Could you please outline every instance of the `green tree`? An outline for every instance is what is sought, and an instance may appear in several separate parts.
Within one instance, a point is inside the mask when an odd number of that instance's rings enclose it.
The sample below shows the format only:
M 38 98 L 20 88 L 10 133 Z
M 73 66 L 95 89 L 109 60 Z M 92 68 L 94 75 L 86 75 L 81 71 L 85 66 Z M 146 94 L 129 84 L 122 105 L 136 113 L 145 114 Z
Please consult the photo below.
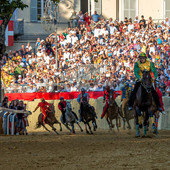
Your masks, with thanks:
M 22 0 L 0 0 L 0 18 L 2 21 L 2 23 L 0 27 L 0 60 L 1 58 L 4 53 L 6 49 L 5 44 L 5 30 L 9 22 L 11 17 L 12 17 L 13 13 L 14 12 L 16 8 L 18 8 L 22 10 L 27 7 L 28 7 L 27 5 L 22 2 Z

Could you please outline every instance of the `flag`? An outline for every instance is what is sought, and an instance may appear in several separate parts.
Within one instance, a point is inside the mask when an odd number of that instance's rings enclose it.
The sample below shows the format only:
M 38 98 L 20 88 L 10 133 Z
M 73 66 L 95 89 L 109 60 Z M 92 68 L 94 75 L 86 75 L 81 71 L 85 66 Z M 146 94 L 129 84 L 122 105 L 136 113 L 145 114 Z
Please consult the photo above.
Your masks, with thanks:
M 10 20 L 6 28 L 5 33 L 5 45 L 8 46 L 13 46 L 14 40 L 14 31 L 13 22 L 14 21 Z M 2 20 L 0 20 L 0 26 L 2 24 Z

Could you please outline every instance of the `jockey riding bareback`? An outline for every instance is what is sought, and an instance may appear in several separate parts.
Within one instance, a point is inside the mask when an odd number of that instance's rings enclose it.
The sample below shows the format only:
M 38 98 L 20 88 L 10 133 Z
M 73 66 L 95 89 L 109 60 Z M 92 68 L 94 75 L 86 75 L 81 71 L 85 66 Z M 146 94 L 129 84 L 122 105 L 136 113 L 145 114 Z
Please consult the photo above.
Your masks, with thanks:
M 81 114 L 82 116 L 81 112 L 82 114 L 83 105 L 84 103 L 89 104 L 89 98 L 90 98 L 88 93 L 85 93 L 85 89 L 83 88 L 82 87 L 81 92 L 78 96 L 77 99 L 77 101 L 80 105 L 80 120 L 79 120 L 81 123 L 82 117 Z
M 64 101 L 64 97 L 60 97 L 60 101 L 58 105 L 59 110 L 62 112 L 63 118 L 63 123 L 67 122 L 66 121 L 65 115 L 66 109 L 66 101 Z
M 129 110 L 132 110 L 134 102 L 136 95 L 137 92 L 139 87 L 140 87 L 142 78 L 142 71 L 151 71 L 153 74 L 153 80 L 157 80 L 156 79 L 158 75 L 157 70 L 154 65 L 154 63 L 150 61 L 147 57 L 145 53 L 142 52 L 139 56 L 139 61 L 136 62 L 134 68 L 134 72 L 136 79 L 136 81 L 134 89 L 130 96 L 129 103 L 128 102 L 129 106 Z M 159 99 L 159 97 L 156 91 L 153 87 L 152 85 L 151 91 L 153 98 L 158 110 L 161 111 L 162 111 L 161 105 Z
M 46 102 L 44 98 L 42 98 L 41 101 L 37 106 L 33 112 L 35 112 L 40 106 L 40 111 L 42 112 L 43 116 L 43 122 L 45 126 L 45 121 L 47 114 L 46 116 L 46 112 L 48 108 L 48 106 L 49 106 L 51 105 L 47 102 Z
M 131 94 L 132 90 L 133 90 L 131 86 L 130 86 L 128 82 L 125 82 L 124 85 L 125 86 L 121 88 L 121 95 L 122 107 L 123 119 L 125 116 L 125 110 L 124 112 L 125 104 L 128 102 L 129 94 Z
M 103 119 L 104 115 L 105 117 L 106 112 L 109 107 L 110 102 L 109 104 L 110 95 L 113 95 L 113 90 L 111 90 L 109 86 L 107 86 L 104 92 L 103 104 L 105 101 L 105 106 L 103 110 L 103 112 L 101 116 L 101 119 Z

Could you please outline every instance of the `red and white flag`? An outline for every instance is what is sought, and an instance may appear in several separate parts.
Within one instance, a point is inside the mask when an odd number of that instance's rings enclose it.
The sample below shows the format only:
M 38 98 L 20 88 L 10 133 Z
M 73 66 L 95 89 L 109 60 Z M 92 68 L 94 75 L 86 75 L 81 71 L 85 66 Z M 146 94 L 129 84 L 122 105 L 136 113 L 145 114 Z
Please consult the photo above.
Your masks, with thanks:
M 8 46 L 13 46 L 14 40 L 14 29 L 13 22 L 14 21 L 10 20 L 6 29 L 5 34 L 5 45 Z M 0 26 L 2 24 L 2 20 L 0 20 Z

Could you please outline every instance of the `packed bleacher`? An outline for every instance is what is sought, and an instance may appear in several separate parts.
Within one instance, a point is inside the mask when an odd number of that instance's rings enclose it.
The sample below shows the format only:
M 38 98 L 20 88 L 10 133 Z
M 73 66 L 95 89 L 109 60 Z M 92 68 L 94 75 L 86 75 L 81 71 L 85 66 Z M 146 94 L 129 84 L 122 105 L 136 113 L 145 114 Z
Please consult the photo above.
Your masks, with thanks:
M 22 93 L 45 92 L 68 92 L 77 91 L 83 87 L 90 91 L 102 91 L 104 86 L 109 85 L 115 90 L 120 90 L 126 80 L 133 86 L 135 82 L 134 69 L 134 64 L 138 59 L 139 54 L 143 52 L 147 54 L 148 59 L 155 63 L 158 73 L 157 84 L 163 95 L 170 96 L 170 20 L 167 18 L 159 25 L 153 21 L 150 16 L 147 22 L 143 15 L 141 18 L 135 17 L 135 20 L 129 19 L 125 17 L 124 21 L 115 21 L 111 18 L 107 20 L 100 16 L 95 12 L 92 16 L 88 16 L 88 13 L 84 14 L 80 11 L 76 18 L 73 21 L 74 28 L 67 28 L 57 35 L 57 48 L 58 62 L 56 62 L 55 32 L 51 34 L 44 40 L 38 38 L 34 48 L 29 45 L 31 44 L 23 44 L 20 49 L 16 49 L 16 51 L 11 51 L 2 58 L 2 85 L 6 93 Z

